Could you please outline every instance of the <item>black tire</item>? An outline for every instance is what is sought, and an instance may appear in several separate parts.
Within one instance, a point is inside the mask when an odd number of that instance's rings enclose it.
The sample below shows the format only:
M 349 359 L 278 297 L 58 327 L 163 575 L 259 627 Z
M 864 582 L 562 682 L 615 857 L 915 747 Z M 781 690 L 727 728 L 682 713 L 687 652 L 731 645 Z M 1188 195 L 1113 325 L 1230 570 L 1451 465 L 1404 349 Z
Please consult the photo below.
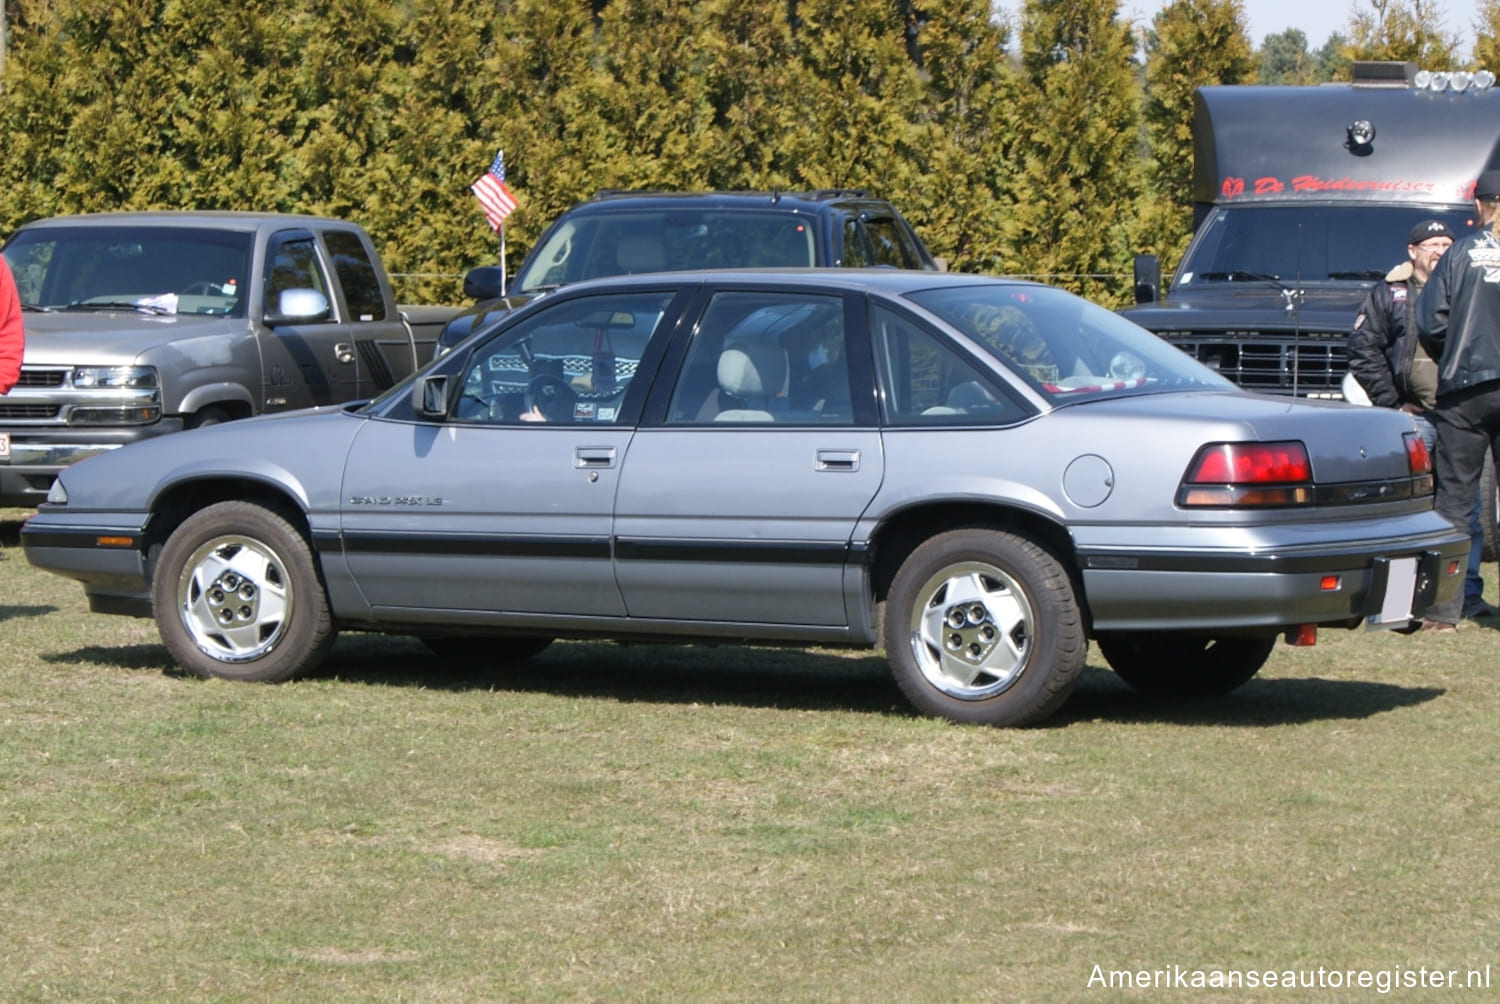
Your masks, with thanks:
M 1072 582 L 1062 565 L 1046 550 L 1025 536 L 998 530 L 967 528 L 943 533 L 924 542 L 909 555 L 895 575 L 886 605 L 883 634 L 887 658 L 898 686 L 918 711 L 960 723 L 1021 727 L 1047 718 L 1067 700 L 1086 662 L 1087 642 Z
M 1500 561 L 1500 484 L 1497 484 L 1495 460 L 1491 451 L 1485 451 L 1480 480 L 1480 524 L 1482 540 L 1482 561 Z
M 553 642 L 552 638 L 527 636 L 439 636 L 425 636 L 420 639 L 434 654 L 446 661 L 476 668 L 502 668 L 524 662 L 544 651 Z
M 154 567 L 152 590 L 153 610 L 160 635 L 177 664 L 196 676 L 260 682 L 282 681 L 315 668 L 323 659 L 337 636 L 323 585 L 319 579 L 308 542 L 286 519 L 265 507 L 247 502 L 232 501 L 215 504 L 190 516 L 167 538 Z
M 1145 693 L 1189 697 L 1215 696 L 1227 693 L 1252 679 L 1268 659 L 1277 642 L 1277 637 L 1215 637 L 1167 631 L 1102 633 L 1095 639 L 1101 653 L 1117 675 L 1132 687 Z
M 232 417 L 226 410 L 221 407 L 212 405 L 203 408 L 187 417 L 184 423 L 184 429 L 194 429 L 208 427 L 230 421 Z

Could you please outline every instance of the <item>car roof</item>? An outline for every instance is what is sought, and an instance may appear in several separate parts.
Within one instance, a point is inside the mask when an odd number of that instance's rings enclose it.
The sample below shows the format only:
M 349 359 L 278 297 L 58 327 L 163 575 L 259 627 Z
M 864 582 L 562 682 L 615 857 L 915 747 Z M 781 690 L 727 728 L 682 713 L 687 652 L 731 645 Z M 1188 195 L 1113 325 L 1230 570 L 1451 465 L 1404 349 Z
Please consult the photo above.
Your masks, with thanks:
M 815 212 L 839 205 L 888 206 L 888 202 L 860 189 L 829 189 L 809 191 L 703 191 L 695 192 L 648 190 L 606 190 L 596 193 L 590 200 L 575 204 L 567 213 L 606 211 L 626 203 L 637 208 L 681 208 L 685 205 L 707 208 L 735 209 L 776 208 Z
M 354 228 L 355 224 L 345 220 L 302 214 L 226 210 L 222 211 L 134 211 L 91 213 L 48 217 L 25 224 L 25 229 L 79 226 L 163 227 L 167 226 L 251 231 L 262 228 L 280 228 L 315 225 L 321 228 L 340 227 Z
M 979 274 L 884 268 L 843 268 L 808 267 L 804 268 L 746 268 L 665 272 L 635 275 L 619 275 L 578 281 L 565 287 L 568 294 L 606 289 L 659 288 L 664 285 L 693 285 L 711 283 L 720 288 L 753 287 L 770 284 L 852 292 L 876 292 L 897 296 L 921 290 L 988 285 L 1041 285 L 1028 280 Z

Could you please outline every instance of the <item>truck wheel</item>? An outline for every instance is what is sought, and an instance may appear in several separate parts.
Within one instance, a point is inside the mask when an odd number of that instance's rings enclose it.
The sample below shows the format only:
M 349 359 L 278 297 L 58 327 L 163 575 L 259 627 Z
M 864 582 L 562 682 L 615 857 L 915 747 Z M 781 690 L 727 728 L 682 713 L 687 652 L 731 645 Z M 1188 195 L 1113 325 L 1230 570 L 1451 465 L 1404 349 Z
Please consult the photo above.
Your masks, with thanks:
M 943 533 L 924 542 L 904 561 L 892 582 L 884 624 L 885 648 L 896 682 L 907 698 L 919 711 L 961 723 L 1015 726 L 1031 724 L 1046 718 L 1065 702 L 1085 664 L 1087 649 L 1080 610 L 1069 575 L 1052 555 L 1027 537 L 999 530 L 968 528 Z
M 187 417 L 184 425 L 184 429 L 193 429 L 206 427 L 223 423 L 231 420 L 229 413 L 221 407 L 215 406 L 207 406 Z
M 234 501 L 215 504 L 189 517 L 170 536 L 161 550 L 153 575 L 152 594 L 154 616 L 163 641 L 178 664 L 193 675 L 247 681 L 277 682 L 314 668 L 325 656 L 337 634 L 307 540 L 282 516 L 254 503 Z
M 553 639 L 545 637 L 517 636 L 440 636 L 425 636 L 420 639 L 433 653 L 446 661 L 464 666 L 501 668 L 523 662 L 539 654 L 551 644 Z
M 1480 521 L 1482 544 L 1481 557 L 1483 561 L 1500 561 L 1500 484 L 1497 484 L 1495 459 L 1491 451 L 1485 451 L 1479 487 Z
M 1119 677 L 1136 689 L 1146 693 L 1191 697 L 1220 695 L 1235 689 L 1252 678 L 1267 661 L 1277 642 L 1277 637 L 1214 637 L 1167 631 L 1101 633 L 1095 639 L 1101 653 Z

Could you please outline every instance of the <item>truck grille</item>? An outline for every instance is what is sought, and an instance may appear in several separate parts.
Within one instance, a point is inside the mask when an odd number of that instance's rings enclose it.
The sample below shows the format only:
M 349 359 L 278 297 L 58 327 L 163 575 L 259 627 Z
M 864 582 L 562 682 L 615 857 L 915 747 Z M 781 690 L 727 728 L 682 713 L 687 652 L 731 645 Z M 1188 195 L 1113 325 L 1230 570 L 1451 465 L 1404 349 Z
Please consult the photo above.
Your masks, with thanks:
M 1299 337 L 1258 334 L 1244 337 L 1163 334 L 1164 339 L 1244 389 L 1275 394 L 1341 398 L 1341 382 L 1347 368 L 1346 332 L 1328 333 L 1303 333 Z
M 68 371 L 64 369 L 39 369 L 24 367 L 15 386 L 19 388 L 58 388 L 63 386 L 65 377 Z
M 48 420 L 57 419 L 59 412 L 58 406 L 51 404 L 41 404 L 7 403 L 0 400 L 0 421 Z

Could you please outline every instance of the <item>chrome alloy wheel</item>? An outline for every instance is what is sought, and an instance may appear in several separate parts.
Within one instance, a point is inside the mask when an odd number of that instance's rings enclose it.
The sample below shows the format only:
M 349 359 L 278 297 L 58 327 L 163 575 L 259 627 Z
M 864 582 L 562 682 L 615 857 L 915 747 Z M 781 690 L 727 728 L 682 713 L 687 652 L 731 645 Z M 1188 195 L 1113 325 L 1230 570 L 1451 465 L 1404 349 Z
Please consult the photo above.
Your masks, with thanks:
M 1026 594 L 1009 576 L 992 564 L 971 561 L 947 566 L 925 582 L 917 593 L 920 602 L 913 606 L 910 641 L 913 654 L 923 677 L 942 693 L 959 700 L 982 700 L 1003 692 L 1019 678 L 1031 654 L 1035 615 Z
M 284 637 L 293 600 L 291 583 L 282 558 L 262 542 L 240 535 L 225 535 L 208 541 L 195 550 L 184 566 L 177 586 L 177 599 L 183 625 L 196 646 L 211 658 L 224 662 L 237 663 L 257 659 L 273 649 Z

